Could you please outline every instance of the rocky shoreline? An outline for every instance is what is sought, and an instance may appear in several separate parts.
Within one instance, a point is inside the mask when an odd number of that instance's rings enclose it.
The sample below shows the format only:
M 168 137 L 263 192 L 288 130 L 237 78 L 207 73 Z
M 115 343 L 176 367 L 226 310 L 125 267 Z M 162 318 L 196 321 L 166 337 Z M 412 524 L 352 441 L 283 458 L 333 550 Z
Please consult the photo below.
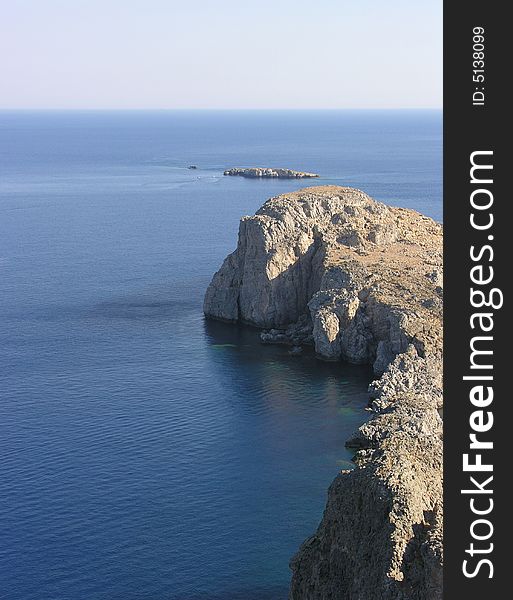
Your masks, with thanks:
M 293 169 L 273 168 L 268 168 L 254 167 L 252 168 L 232 168 L 224 171 L 224 176 L 240 176 L 248 178 L 280 178 L 291 179 L 314 178 L 320 177 L 318 174 L 292 170 Z
M 330 487 L 325 512 L 317 531 L 304 543 L 291 561 L 292 579 L 289 599 L 394 600 L 440 600 L 442 596 L 442 422 L 438 412 L 442 405 L 442 226 L 419 213 L 378 203 L 359 190 L 330 186 L 309 188 L 269 199 L 254 216 L 241 219 L 237 250 L 227 257 L 206 291 L 204 310 L 206 317 L 248 323 L 263 329 L 262 340 L 269 343 L 286 343 L 296 347 L 311 344 L 320 358 L 373 365 L 376 378 L 369 387 L 372 416 L 347 443 L 356 450 L 354 470 L 340 472 Z

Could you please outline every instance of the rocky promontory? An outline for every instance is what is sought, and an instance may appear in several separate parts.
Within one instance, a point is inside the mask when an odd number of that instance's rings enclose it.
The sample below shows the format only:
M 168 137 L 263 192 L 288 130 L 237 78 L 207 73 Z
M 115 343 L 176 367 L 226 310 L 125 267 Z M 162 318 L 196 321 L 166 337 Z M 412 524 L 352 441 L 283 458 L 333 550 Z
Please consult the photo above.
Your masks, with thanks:
M 355 449 L 355 469 L 342 471 L 330 486 L 325 512 L 317 531 L 305 541 L 292 560 L 291 600 L 440 600 L 442 596 L 442 423 L 439 413 L 442 402 L 442 226 L 412 210 L 390 207 L 375 201 L 359 190 L 332 186 L 309 188 L 269 199 L 254 216 L 241 219 L 237 249 L 227 257 L 206 291 L 204 310 L 207 317 L 250 324 L 262 328 L 263 341 L 295 346 L 311 344 L 321 359 L 373 364 L 375 379 L 370 385 L 370 418 L 347 443 Z
M 319 177 L 319 175 L 314 173 L 304 172 L 281 168 L 268 168 L 254 167 L 252 168 L 232 168 L 224 171 L 224 176 L 240 176 L 248 178 L 281 178 L 290 179 L 313 178 Z

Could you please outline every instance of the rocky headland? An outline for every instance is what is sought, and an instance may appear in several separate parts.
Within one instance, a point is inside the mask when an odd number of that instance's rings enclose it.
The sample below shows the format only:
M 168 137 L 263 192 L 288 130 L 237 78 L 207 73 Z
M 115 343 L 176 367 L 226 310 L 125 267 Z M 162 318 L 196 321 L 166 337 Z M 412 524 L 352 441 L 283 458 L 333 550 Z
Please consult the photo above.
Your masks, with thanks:
M 373 364 L 375 378 L 369 388 L 370 418 L 347 443 L 355 449 L 355 469 L 341 471 L 329 488 L 326 509 L 317 531 L 305 541 L 291 561 L 290 600 L 440 600 L 442 596 L 442 423 L 439 412 L 442 404 L 442 225 L 412 210 L 385 206 L 355 189 L 327 186 L 309 188 L 269 199 L 254 216 L 241 219 L 237 249 L 227 257 L 206 291 L 204 310 L 206 317 L 251 324 L 263 329 L 262 341 L 300 346 L 311 343 L 321 359 Z
M 248 178 L 281 178 L 290 179 L 313 178 L 319 177 L 319 174 L 298 171 L 280 168 L 265 168 L 256 167 L 252 168 L 232 168 L 224 171 L 224 176 L 240 176 Z

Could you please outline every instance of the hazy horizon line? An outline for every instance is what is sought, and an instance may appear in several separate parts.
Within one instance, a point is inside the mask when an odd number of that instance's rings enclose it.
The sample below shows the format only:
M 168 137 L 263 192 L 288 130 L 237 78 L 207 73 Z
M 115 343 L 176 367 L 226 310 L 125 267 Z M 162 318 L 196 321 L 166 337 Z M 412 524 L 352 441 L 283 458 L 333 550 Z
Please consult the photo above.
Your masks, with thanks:
M 181 112 L 306 112 L 310 111 L 321 112 L 352 111 L 442 111 L 444 106 L 408 107 L 339 107 L 327 108 L 321 107 L 295 108 L 274 108 L 270 107 L 246 108 L 188 108 L 184 107 L 164 108 L 143 107 L 135 108 L 107 107 L 25 107 L 0 107 L 0 112 L 174 112 L 172 111 Z

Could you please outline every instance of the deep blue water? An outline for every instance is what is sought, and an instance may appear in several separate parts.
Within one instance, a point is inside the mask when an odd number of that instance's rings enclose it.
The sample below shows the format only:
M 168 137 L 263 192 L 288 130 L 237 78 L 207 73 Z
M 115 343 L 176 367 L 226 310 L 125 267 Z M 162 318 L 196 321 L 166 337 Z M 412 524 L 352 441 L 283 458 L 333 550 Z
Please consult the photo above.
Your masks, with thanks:
M 322 514 L 327 487 L 340 468 L 351 466 L 344 441 L 364 419 L 369 369 L 317 362 L 312 355 L 290 356 L 285 348 L 260 346 L 255 330 L 205 322 L 200 311 L 204 289 L 225 255 L 235 247 L 239 216 L 253 213 L 267 197 L 304 185 L 293 181 L 259 181 L 222 177 L 222 169 L 233 166 L 280 166 L 319 172 L 322 176 L 315 184 L 334 183 L 359 187 L 380 200 L 414 208 L 441 220 L 441 113 L 414 112 L 234 113 L 0 113 L 0 599 L 8 600 L 285 600 L 289 580 L 288 561 L 302 540 L 313 532 Z

